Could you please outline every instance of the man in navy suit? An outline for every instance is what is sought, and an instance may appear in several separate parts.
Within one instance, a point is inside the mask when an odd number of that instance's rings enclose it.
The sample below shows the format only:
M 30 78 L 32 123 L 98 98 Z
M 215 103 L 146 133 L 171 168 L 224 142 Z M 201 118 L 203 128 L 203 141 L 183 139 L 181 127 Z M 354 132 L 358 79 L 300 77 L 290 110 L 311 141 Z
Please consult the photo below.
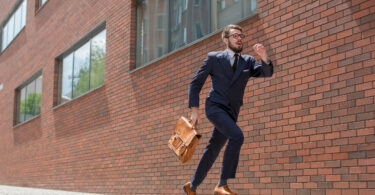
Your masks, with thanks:
M 239 159 L 240 150 L 244 140 L 243 134 L 240 128 L 236 125 L 240 109 L 243 103 L 244 90 L 250 77 L 271 77 L 273 74 L 273 66 L 267 55 L 266 50 L 262 44 L 255 44 L 253 47 L 254 51 L 261 57 L 263 63 L 259 64 L 252 56 L 242 54 L 244 35 L 240 26 L 236 25 L 227 25 L 222 32 L 222 39 L 226 46 L 226 50 L 217 52 L 210 52 L 200 68 L 192 80 L 189 87 L 189 107 L 192 111 L 190 120 L 195 127 L 199 119 L 198 113 L 199 101 L 199 94 L 208 76 L 211 75 L 212 87 L 206 100 L 205 109 L 206 116 L 214 126 L 212 135 L 207 146 L 204 151 L 200 161 L 191 182 L 186 183 L 183 188 L 188 195 L 196 195 L 196 189 L 203 181 L 225 143 L 229 140 L 224 153 L 224 157 L 221 169 L 220 180 L 214 190 L 214 194 L 224 195 L 238 194 L 231 191 L 227 184 L 227 179 L 231 178 L 235 178 L 236 171 Z

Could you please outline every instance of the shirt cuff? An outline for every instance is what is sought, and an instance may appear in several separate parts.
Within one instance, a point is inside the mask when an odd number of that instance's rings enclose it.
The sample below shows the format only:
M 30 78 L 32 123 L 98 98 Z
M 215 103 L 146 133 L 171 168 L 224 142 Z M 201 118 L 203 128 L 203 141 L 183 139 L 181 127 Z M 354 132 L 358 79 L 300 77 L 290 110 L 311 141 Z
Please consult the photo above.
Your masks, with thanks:
M 268 59 L 268 63 L 264 61 L 261 59 L 261 60 L 264 64 L 268 65 L 272 62 L 270 61 L 272 60 Z

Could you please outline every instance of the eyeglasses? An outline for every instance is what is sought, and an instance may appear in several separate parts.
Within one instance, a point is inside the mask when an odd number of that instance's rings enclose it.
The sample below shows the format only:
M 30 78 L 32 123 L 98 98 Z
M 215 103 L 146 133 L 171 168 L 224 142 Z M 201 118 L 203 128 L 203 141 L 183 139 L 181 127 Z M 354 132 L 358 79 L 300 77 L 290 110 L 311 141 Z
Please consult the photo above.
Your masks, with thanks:
M 245 35 L 244 34 L 240 34 L 234 33 L 236 34 L 232 34 L 227 37 L 230 38 L 228 37 L 233 36 L 234 39 L 238 39 L 239 38 L 244 39 L 245 37 Z

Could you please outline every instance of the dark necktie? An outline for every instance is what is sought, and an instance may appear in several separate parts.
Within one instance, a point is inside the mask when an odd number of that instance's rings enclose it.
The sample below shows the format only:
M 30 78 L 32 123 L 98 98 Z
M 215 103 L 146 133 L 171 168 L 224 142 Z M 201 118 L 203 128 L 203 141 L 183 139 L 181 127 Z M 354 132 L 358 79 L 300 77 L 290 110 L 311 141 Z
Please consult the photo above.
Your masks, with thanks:
M 237 67 L 238 59 L 238 54 L 234 54 L 235 58 L 232 68 L 233 72 L 235 72 Z

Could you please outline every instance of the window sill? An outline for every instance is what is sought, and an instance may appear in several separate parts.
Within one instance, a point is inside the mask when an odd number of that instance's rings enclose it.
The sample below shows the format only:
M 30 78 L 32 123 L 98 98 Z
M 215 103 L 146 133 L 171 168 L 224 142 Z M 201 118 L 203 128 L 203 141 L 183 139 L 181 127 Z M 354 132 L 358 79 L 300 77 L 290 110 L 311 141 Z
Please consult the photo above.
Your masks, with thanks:
M 93 92 L 98 90 L 104 87 L 106 85 L 104 84 L 102 85 L 97 87 L 75 98 L 66 102 L 59 104 L 53 107 L 52 110 L 55 110 L 59 108 L 69 104 L 73 102 L 75 102 L 75 100 L 80 99 L 82 97 L 92 93 Z
M 40 114 L 38 115 L 37 115 L 23 122 L 17 124 L 13 126 L 13 129 L 17 128 L 34 120 L 38 118 L 40 118 Z

